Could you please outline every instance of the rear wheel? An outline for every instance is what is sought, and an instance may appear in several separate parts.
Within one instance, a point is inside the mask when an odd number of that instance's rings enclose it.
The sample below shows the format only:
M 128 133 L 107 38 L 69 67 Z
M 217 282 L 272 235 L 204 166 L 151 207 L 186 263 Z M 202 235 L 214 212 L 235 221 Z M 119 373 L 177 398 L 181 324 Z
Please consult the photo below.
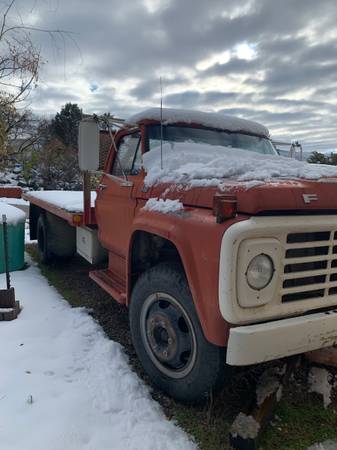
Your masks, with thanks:
M 145 370 L 155 384 L 169 395 L 180 401 L 187 402 L 195 402 L 200 401 L 207 397 L 210 392 L 219 389 L 225 380 L 225 350 L 210 343 L 205 339 L 193 302 L 185 275 L 179 266 L 164 263 L 154 267 L 142 275 L 138 280 L 133 290 L 130 308 L 130 325 L 133 343 L 139 358 Z
M 75 228 L 71 226 L 64 220 L 50 213 L 46 212 L 40 214 L 37 224 L 37 233 L 38 247 L 40 258 L 43 263 L 47 263 L 56 257 L 56 258 L 67 259 L 72 257 L 76 250 L 76 232 Z
M 47 222 L 44 215 L 41 214 L 38 219 L 37 226 L 37 232 L 38 250 L 39 256 L 42 263 L 48 263 L 51 259 L 51 254 L 48 247 L 48 233 Z

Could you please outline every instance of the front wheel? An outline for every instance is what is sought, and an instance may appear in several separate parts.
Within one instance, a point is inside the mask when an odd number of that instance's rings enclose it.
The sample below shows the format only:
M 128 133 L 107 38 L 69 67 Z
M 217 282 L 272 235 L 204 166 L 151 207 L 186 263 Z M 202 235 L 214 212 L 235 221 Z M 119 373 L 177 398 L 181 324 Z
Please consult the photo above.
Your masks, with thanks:
M 130 326 L 133 343 L 141 363 L 155 385 L 172 397 L 179 401 L 188 402 L 195 402 L 203 400 L 210 392 L 219 389 L 223 384 L 225 377 L 225 350 L 210 343 L 205 339 L 193 302 L 186 278 L 179 266 L 164 263 L 154 267 L 141 275 L 133 289 L 130 308 Z

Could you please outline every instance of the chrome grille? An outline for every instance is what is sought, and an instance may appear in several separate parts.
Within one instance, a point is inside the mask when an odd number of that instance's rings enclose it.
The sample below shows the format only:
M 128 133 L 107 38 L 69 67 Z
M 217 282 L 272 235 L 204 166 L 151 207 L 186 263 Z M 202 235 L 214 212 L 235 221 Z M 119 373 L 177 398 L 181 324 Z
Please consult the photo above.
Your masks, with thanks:
M 333 230 L 320 231 L 300 233 L 291 233 L 287 234 L 285 246 L 285 251 L 283 281 L 281 294 L 283 303 L 296 301 L 322 298 L 323 299 L 337 294 L 337 231 Z

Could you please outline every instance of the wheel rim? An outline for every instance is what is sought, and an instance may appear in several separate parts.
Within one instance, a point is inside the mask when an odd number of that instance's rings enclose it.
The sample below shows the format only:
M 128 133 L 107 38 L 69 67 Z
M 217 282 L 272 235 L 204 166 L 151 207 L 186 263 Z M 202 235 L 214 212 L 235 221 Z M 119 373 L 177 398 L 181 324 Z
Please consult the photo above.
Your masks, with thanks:
M 155 293 L 148 297 L 143 304 L 142 310 L 140 315 L 141 335 L 147 352 L 152 361 L 159 370 L 166 375 L 172 378 L 184 378 L 192 369 L 195 362 L 197 350 L 195 331 L 191 321 L 186 311 L 178 301 L 173 297 L 165 293 Z

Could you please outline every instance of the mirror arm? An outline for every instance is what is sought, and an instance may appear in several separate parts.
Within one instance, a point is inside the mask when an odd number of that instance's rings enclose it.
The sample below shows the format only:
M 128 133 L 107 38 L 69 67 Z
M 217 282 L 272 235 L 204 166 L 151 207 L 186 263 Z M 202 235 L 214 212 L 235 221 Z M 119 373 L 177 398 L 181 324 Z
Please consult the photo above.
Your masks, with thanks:
M 104 176 L 103 175 L 107 177 L 111 180 L 118 183 L 119 184 L 124 187 L 132 187 L 134 183 L 128 180 L 122 179 L 120 177 L 107 173 L 103 171 L 92 171 L 91 173 L 95 175 L 102 176 Z

